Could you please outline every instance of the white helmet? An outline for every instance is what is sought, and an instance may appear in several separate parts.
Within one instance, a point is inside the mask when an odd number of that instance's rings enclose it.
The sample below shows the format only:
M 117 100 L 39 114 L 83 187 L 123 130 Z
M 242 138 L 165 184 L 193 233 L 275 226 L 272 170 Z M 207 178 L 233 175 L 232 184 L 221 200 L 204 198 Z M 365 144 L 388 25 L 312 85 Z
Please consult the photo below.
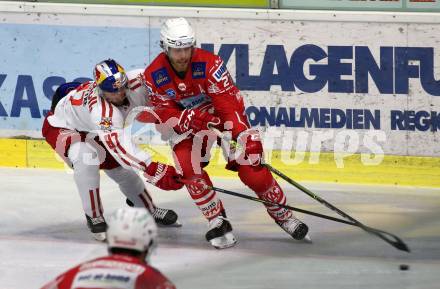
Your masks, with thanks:
M 168 20 L 162 25 L 161 30 L 161 35 L 160 44 L 164 51 L 168 52 L 169 48 L 185 48 L 195 46 L 196 42 L 195 38 L 195 34 L 191 26 L 186 19 L 182 18 L 173 18 Z
M 108 225 L 107 234 L 107 242 L 109 248 L 121 248 L 135 250 L 141 252 L 148 250 L 151 246 L 155 244 L 157 236 L 157 227 L 154 219 L 150 213 L 144 208 L 121 208 L 114 212 L 107 221 Z

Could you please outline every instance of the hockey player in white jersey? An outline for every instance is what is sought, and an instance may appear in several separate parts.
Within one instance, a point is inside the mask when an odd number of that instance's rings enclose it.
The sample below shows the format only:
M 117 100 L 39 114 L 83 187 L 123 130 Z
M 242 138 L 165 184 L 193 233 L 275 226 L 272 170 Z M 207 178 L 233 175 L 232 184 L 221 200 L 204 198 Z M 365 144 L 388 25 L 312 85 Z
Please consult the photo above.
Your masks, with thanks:
M 181 188 L 182 184 L 176 181 L 179 176 L 173 167 L 157 162 L 152 162 L 148 154 L 137 149 L 124 129 L 124 121 L 129 115 L 133 108 L 147 105 L 147 92 L 142 80 L 142 70 L 135 70 L 127 72 L 114 60 L 108 59 L 97 64 L 94 69 L 94 80 L 82 84 L 76 83 L 68 83 L 60 86 L 54 96 L 51 111 L 46 118 L 43 125 L 42 133 L 46 140 L 52 147 L 73 169 L 75 182 L 81 198 L 88 225 L 96 240 L 105 240 L 106 223 L 103 214 L 103 208 L 100 196 L 99 174 L 100 168 L 118 184 L 120 189 L 135 207 L 144 207 L 150 210 L 155 220 L 159 225 L 170 226 L 180 225 L 177 220 L 178 216 L 174 211 L 155 206 L 138 173 L 142 174 L 146 181 L 151 183 L 164 190 L 176 190 Z

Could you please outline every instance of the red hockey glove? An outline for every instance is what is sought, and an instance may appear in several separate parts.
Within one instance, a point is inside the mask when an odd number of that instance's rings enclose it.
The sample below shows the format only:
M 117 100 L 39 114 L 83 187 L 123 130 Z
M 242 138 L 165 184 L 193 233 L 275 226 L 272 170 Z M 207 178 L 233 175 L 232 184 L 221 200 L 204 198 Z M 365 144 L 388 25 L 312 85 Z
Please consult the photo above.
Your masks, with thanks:
M 194 134 L 200 131 L 209 129 L 209 126 L 215 126 L 221 123 L 218 117 L 212 115 L 207 112 L 205 112 L 195 109 L 185 109 L 181 114 L 176 128 L 178 133 L 183 133 L 192 130 L 193 135 Z
M 241 132 L 237 138 L 238 147 L 241 147 L 244 152 L 244 160 L 248 161 L 253 166 L 257 166 L 262 162 L 263 156 L 263 148 L 259 132 L 256 130 L 250 129 L 245 131 Z
M 148 182 L 156 186 L 161 189 L 166 190 L 177 190 L 183 187 L 183 183 L 177 181 L 181 176 L 178 174 L 173 166 L 166 165 L 162 163 L 156 162 L 152 162 L 147 168 L 144 174 Z

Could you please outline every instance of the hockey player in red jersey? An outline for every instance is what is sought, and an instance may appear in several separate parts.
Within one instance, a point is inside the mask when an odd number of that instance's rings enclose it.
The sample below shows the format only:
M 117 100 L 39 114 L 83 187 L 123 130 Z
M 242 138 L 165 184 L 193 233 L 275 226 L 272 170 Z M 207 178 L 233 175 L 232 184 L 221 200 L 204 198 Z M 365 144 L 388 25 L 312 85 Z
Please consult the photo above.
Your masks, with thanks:
M 148 264 L 148 257 L 154 249 L 157 237 L 157 228 L 154 219 L 145 208 L 124 208 L 118 210 L 110 216 L 108 221 L 107 238 L 109 256 L 95 259 L 76 266 L 62 274 L 49 283 L 42 287 L 42 289 L 75 289 L 86 288 L 103 289 L 107 288 L 118 289 L 175 289 L 173 283 L 169 280 L 160 272 L 156 269 Z
M 165 190 L 175 190 L 183 186 L 174 180 L 178 175 L 173 167 L 151 161 L 150 156 L 136 149 L 124 127 L 124 123 L 134 108 L 141 107 L 147 104 L 145 85 L 143 85 L 142 74 L 143 70 L 134 70 L 126 72 L 116 61 L 110 59 L 98 63 L 94 69 L 95 81 L 83 83 L 69 83 L 61 85 L 57 90 L 54 96 L 51 111 L 46 118 L 43 125 L 42 133 L 46 140 L 73 170 L 74 180 L 81 198 L 88 226 L 96 239 L 101 241 L 105 239 L 106 223 L 103 214 L 103 208 L 100 196 L 100 168 L 118 184 L 120 189 L 135 207 L 145 207 L 149 209 L 158 223 L 162 225 L 179 225 L 177 221 L 178 216 L 174 211 L 156 207 L 137 172 L 144 174 L 148 181 Z
M 174 118 L 173 129 L 177 134 L 190 134 L 184 140 L 174 144 L 173 149 L 176 166 L 187 180 L 199 180 L 212 187 L 211 179 L 201 167 L 206 166 L 207 162 L 193 149 L 199 147 L 204 152 L 208 152 L 213 142 L 207 143 L 206 138 L 197 138 L 212 126 L 230 135 L 232 139 L 237 141 L 244 152 L 234 159 L 230 153 L 226 168 L 238 172 L 238 177 L 262 199 L 286 205 L 286 196 L 267 168 L 261 164 L 263 148 L 258 131 L 250 127 L 245 111 L 244 103 L 239 90 L 235 85 L 223 61 L 220 57 L 209 52 L 195 47 L 195 34 L 189 23 L 183 18 L 168 19 L 161 28 L 161 46 L 163 50 L 144 71 L 144 76 L 154 110 L 162 123 L 171 123 Z M 227 218 L 222 202 L 213 190 L 200 188 L 200 186 L 186 185 L 192 198 L 209 222 L 206 238 L 215 248 L 226 248 L 234 245 L 236 240 L 232 233 L 232 227 Z M 268 213 L 278 225 L 296 240 L 305 239 L 309 227 L 293 216 L 292 211 L 276 206 L 266 206 Z

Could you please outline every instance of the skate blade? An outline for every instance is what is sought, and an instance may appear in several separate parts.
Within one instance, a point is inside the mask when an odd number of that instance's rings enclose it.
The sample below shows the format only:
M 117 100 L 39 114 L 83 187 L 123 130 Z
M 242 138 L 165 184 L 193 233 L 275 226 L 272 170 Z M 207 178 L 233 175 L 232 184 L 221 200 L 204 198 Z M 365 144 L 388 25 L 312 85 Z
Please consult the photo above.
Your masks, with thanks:
M 313 243 L 313 242 L 309 234 L 306 234 L 306 235 L 303 239 L 302 241 L 306 243 Z
M 102 242 L 104 242 L 106 239 L 106 233 L 104 232 L 100 233 L 92 233 L 93 236 L 95 240 Z
M 237 240 L 231 232 L 228 232 L 223 236 L 215 238 L 210 240 L 211 245 L 217 249 L 224 249 L 232 247 L 237 244 Z
M 175 227 L 182 227 L 182 224 L 178 221 L 177 221 L 174 223 L 169 225 L 159 224 L 161 223 L 156 223 L 158 227 L 164 228 Z

